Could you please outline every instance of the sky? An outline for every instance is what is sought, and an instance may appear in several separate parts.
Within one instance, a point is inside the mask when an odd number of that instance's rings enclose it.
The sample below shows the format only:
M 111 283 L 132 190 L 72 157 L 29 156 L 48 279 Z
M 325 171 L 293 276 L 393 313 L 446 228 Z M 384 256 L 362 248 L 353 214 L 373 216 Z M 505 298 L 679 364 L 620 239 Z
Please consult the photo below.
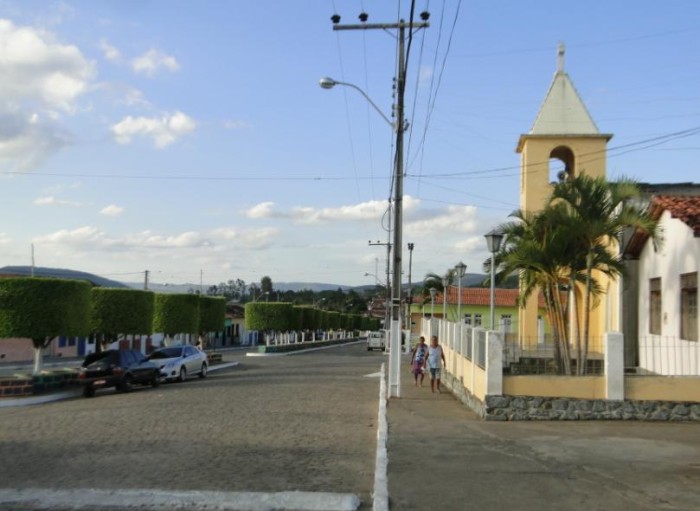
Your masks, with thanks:
M 354 23 L 364 9 L 372 22 L 392 22 L 410 16 L 410 0 L 257 0 L 76 0 L 70 1 L 0 0 L 0 265 L 30 265 L 32 243 L 37 265 L 86 271 L 124 281 L 140 281 L 148 269 L 154 282 L 211 284 L 239 278 L 251 283 L 268 274 L 274 282 L 321 282 L 355 286 L 384 281 L 386 248 L 368 243 L 386 243 L 394 140 L 392 129 L 358 92 L 347 86 L 321 90 L 317 81 L 326 75 L 362 88 L 385 115 L 391 116 L 396 59 L 396 33 L 381 31 L 333 31 L 330 16 L 339 13 L 342 23 Z M 578 0 L 416 1 L 416 12 L 430 11 L 430 27 L 413 34 L 407 70 L 406 107 L 407 119 L 404 194 L 404 281 L 408 278 L 407 242 L 413 242 L 412 281 L 420 281 L 427 272 L 441 273 L 463 260 L 471 272 L 480 272 L 488 253 L 483 235 L 518 208 L 519 156 L 515 151 L 519 135 L 529 131 L 556 70 L 557 44 L 566 43 L 566 69 L 601 132 L 615 134 L 608 147 L 608 178 L 631 177 L 646 182 L 699 182 L 700 133 L 689 131 L 700 126 L 700 3 L 695 0 L 588 2 Z

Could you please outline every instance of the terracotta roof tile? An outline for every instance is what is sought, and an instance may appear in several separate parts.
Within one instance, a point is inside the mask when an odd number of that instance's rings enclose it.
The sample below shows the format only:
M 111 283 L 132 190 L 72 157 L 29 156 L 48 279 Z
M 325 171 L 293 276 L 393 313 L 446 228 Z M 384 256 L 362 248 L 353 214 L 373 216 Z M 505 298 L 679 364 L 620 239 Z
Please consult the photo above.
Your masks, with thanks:
M 462 288 L 462 305 L 473 305 L 490 306 L 490 288 Z M 519 291 L 518 289 L 511 289 L 495 288 L 495 305 L 499 307 L 515 307 Z M 449 286 L 447 293 L 447 304 L 458 304 L 458 287 Z M 435 304 L 441 304 L 443 300 L 442 293 L 438 292 L 435 299 Z M 544 296 L 540 293 L 538 300 L 538 306 L 544 309 Z M 421 296 L 414 296 L 414 303 L 418 302 L 422 303 L 423 299 Z
M 653 198 L 652 211 L 655 215 L 659 215 L 664 210 L 668 210 L 672 217 L 681 220 L 692 229 L 696 237 L 700 237 L 700 196 L 681 196 L 659 195 Z

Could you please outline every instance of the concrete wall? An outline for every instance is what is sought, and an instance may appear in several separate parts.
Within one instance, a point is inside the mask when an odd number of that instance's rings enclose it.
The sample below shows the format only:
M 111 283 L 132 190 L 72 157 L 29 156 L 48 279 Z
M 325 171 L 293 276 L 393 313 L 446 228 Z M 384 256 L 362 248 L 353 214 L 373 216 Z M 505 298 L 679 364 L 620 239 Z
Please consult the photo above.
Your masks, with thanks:
M 693 232 L 682 220 L 671 218 L 670 212 L 666 211 L 661 216 L 659 224 L 664 233 L 664 244 L 659 250 L 655 250 L 652 241 L 647 242 L 640 255 L 639 262 L 639 299 L 638 303 L 639 331 L 639 369 L 658 374 L 668 375 L 689 374 L 700 375 L 700 360 L 697 356 L 697 341 L 688 341 L 680 339 L 680 274 L 700 271 L 700 238 L 694 237 Z M 662 313 L 660 335 L 651 334 L 649 327 L 649 279 L 661 277 Z M 689 359 L 691 352 L 695 354 L 695 360 Z
M 563 397 L 585 399 L 605 399 L 605 376 L 574 376 L 542 375 L 510 376 L 504 375 L 503 380 L 503 394 L 513 396 Z
M 696 377 L 641 376 L 625 376 L 625 399 L 645 401 L 683 401 L 700 403 L 700 378 Z

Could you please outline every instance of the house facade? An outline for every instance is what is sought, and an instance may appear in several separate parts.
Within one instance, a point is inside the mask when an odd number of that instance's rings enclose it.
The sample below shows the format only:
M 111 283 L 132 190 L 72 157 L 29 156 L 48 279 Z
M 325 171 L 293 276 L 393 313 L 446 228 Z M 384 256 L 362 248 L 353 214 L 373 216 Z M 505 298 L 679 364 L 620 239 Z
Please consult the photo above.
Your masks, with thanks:
M 651 198 L 650 211 L 659 222 L 664 242 L 657 246 L 646 236 L 637 232 L 630 240 L 627 251 L 628 257 L 636 259 L 636 286 L 637 290 L 636 311 L 636 344 L 635 365 L 640 372 L 664 375 L 700 375 L 700 327 L 698 321 L 698 274 L 700 270 L 700 188 L 697 195 L 655 195 Z
M 423 321 L 428 320 L 432 317 L 458 321 L 460 314 L 463 323 L 476 327 L 491 329 L 490 320 L 490 288 L 461 288 L 461 301 L 459 295 L 460 290 L 456 287 L 450 286 L 445 294 L 438 292 L 433 303 L 430 299 L 425 303 L 422 297 L 415 297 L 411 310 L 412 334 L 418 334 L 421 330 Z M 518 338 L 520 310 L 517 305 L 519 290 L 496 288 L 495 293 L 495 329 L 503 333 L 506 341 L 516 341 Z M 543 344 L 550 341 L 549 336 L 550 328 L 546 317 L 543 296 L 533 298 L 537 307 L 536 326 L 533 338 L 527 339 L 527 344 Z

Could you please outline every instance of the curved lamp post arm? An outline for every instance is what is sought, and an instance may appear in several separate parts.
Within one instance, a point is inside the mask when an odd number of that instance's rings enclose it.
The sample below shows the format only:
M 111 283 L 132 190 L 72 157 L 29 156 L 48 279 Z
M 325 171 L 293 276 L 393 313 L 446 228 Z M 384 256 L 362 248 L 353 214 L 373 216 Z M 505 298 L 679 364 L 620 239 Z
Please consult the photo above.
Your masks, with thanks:
M 392 129 L 396 129 L 395 125 L 382 111 L 367 94 L 366 92 L 359 87 L 351 83 L 338 81 L 328 77 L 324 77 L 319 80 L 319 85 L 325 89 L 330 89 L 337 85 L 343 85 L 354 89 L 359 92 L 385 121 Z

